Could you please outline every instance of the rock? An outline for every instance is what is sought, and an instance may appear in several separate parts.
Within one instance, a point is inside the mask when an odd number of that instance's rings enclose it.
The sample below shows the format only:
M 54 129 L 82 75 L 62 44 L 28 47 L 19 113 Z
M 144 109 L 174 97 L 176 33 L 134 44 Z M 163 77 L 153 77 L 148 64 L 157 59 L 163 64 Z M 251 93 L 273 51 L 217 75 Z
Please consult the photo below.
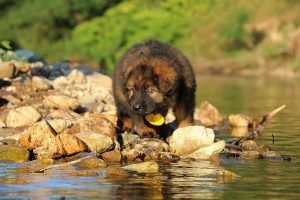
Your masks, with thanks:
M 43 103 L 46 107 L 53 108 L 65 109 L 66 110 L 68 109 L 75 110 L 79 108 L 79 104 L 77 100 L 71 97 L 63 95 L 51 95 L 47 97 L 43 100 Z
M 263 144 L 264 145 L 260 145 L 258 148 L 258 152 L 261 154 L 264 154 L 269 151 L 271 151 L 271 147 L 267 145 Z
M 158 155 L 158 159 L 164 163 L 169 163 L 176 162 L 180 160 L 180 157 L 176 155 L 169 152 L 160 152 Z
M 217 108 L 213 106 L 213 105 L 206 101 L 202 102 L 198 110 L 197 108 L 195 114 L 195 119 L 200 121 L 203 126 L 209 126 L 218 125 L 222 123 L 224 119 L 223 118 L 220 114 Z
M 7 78 L 12 78 L 14 77 L 16 72 L 16 68 L 14 64 L 11 62 L 0 62 L 0 79 Z
M 132 164 L 122 167 L 123 169 L 132 171 L 136 171 L 142 173 L 153 173 L 158 172 L 159 168 L 159 167 L 158 163 L 157 163 L 153 161 L 148 161 L 150 162 L 145 162 L 136 164 Z
M 59 139 L 62 146 L 67 155 L 72 155 L 81 152 L 83 152 L 88 149 L 87 148 L 86 144 L 76 137 L 72 135 L 70 135 L 66 133 L 62 133 L 57 136 L 57 139 Z
M 98 168 L 107 167 L 107 164 L 102 160 L 96 157 L 88 157 L 84 159 L 83 159 L 79 162 L 74 164 L 74 166 L 81 168 L 89 169 Z
M 258 151 L 242 151 L 241 158 L 248 160 L 251 160 L 261 158 L 261 156 Z
M 70 134 L 74 134 L 88 131 L 97 133 L 103 135 L 107 136 L 114 139 L 115 141 L 117 138 L 117 134 L 115 128 L 112 123 L 108 120 L 104 118 L 95 116 L 96 115 L 92 115 L 88 116 L 85 116 L 77 120 L 77 121 L 70 129 L 68 133 Z
M 231 134 L 233 137 L 242 137 L 248 135 L 249 131 L 248 132 L 248 127 L 246 126 L 235 126 L 237 127 L 232 127 Z
M 104 159 L 107 162 L 121 162 L 122 160 L 122 155 L 120 151 L 119 150 L 115 150 L 113 151 L 109 151 L 102 154 L 103 161 Z
M 87 80 L 91 82 L 92 82 L 100 87 L 104 87 L 111 88 L 112 84 L 112 79 L 110 77 L 97 72 L 93 72 L 93 73 L 87 76 Z
M 122 152 L 123 157 L 124 157 L 129 161 L 137 161 L 135 160 L 139 159 L 143 160 L 146 155 L 145 154 L 143 151 L 136 149 L 124 149 Z
M 32 79 L 32 86 L 34 90 L 48 90 L 52 88 L 52 84 L 51 83 L 48 79 L 36 76 L 33 76 Z
M 109 167 L 107 170 L 107 175 L 110 176 L 124 177 L 128 177 L 129 176 L 128 172 L 123 169 L 120 167 Z
M 121 135 L 122 137 L 123 146 L 126 146 L 133 143 L 133 142 L 139 138 L 140 138 L 138 135 L 126 132 Z
M 21 134 L 19 139 L 18 141 L 20 145 L 24 148 L 28 150 L 33 150 L 33 152 L 37 154 L 39 157 L 46 158 L 57 158 L 62 156 L 66 154 L 59 140 L 57 140 L 52 130 L 51 129 L 44 120 L 40 122 L 39 122 L 28 128 Z
M 86 78 L 84 73 L 76 69 L 70 69 L 70 72 L 69 70 L 67 78 L 69 83 L 72 84 L 82 84 L 86 83 Z
M 170 138 L 169 137 L 170 152 L 173 153 L 178 156 L 187 155 L 195 151 L 200 148 L 208 146 L 212 144 L 213 144 L 215 136 L 213 130 L 209 128 L 206 128 L 202 126 L 189 126 L 187 127 L 179 128 L 175 130 Z
M 10 161 L 19 163 L 26 162 L 29 160 L 29 155 L 30 155 L 28 151 L 23 148 L 17 146 L 7 145 L 0 145 L 0 161 Z
M 87 145 L 91 152 L 96 154 L 99 155 L 114 148 L 114 143 L 113 139 L 105 135 L 100 134 L 90 131 L 86 131 L 84 132 L 76 133 L 75 136 L 77 137 Z
M 47 116 L 47 118 L 54 119 L 58 118 L 62 118 L 66 120 L 73 120 L 77 118 L 81 117 L 81 115 L 71 110 L 64 110 L 60 109 L 56 109 L 51 111 L 50 112 Z
M 283 159 L 281 155 L 278 153 L 274 151 L 268 151 L 264 153 L 263 156 L 265 159 L 276 160 L 282 160 Z
M 253 122 L 253 119 L 250 117 L 246 115 L 242 114 L 233 114 L 228 117 L 228 118 L 230 125 L 234 127 L 246 127 L 250 126 Z
M 6 138 L 8 139 L 1 139 L 0 142 L 5 145 L 17 145 L 17 140 L 10 138 Z
M 212 156 L 216 154 L 219 154 L 225 147 L 225 141 L 223 140 L 216 142 L 212 144 L 211 145 L 206 147 L 200 148 L 187 156 L 188 158 L 192 158 L 198 160 L 208 159 Z
M 5 128 L 6 126 L 6 125 L 0 118 L 0 128 Z
M 219 180 L 221 180 L 227 182 L 227 181 L 231 181 L 237 178 L 238 176 L 238 175 L 228 170 L 218 170 L 216 173 L 218 181 Z
M 25 107 L 21 107 L 14 109 L 10 110 L 7 117 L 6 122 L 6 126 L 14 128 L 24 126 L 29 126 L 33 124 L 41 119 L 41 115 L 36 109 L 31 106 L 23 106 Z
M 35 53 L 35 52 L 27 50 L 17 50 L 16 52 L 15 50 L 15 55 L 20 59 L 24 61 L 30 62 L 43 61 L 43 60 L 44 59 L 36 54 Z
M 143 139 L 140 139 L 135 141 L 133 145 L 133 148 L 142 150 L 141 149 L 150 147 L 153 151 L 160 152 L 165 152 L 169 151 L 169 145 L 163 141 L 159 139 L 153 138 L 147 138 Z
M 241 146 L 243 150 L 253 151 L 257 151 L 258 150 L 258 146 L 256 142 L 253 140 L 245 140 L 247 141 L 243 142 L 242 146 Z
M 22 73 L 26 73 L 30 71 L 31 69 L 30 64 L 25 62 L 23 62 L 13 61 L 14 64 L 16 68 L 17 73 L 22 72 Z
M 55 131 L 57 133 L 61 133 L 68 128 L 72 126 L 72 122 L 70 120 L 60 119 L 50 119 L 52 120 L 47 120 L 47 121 Z

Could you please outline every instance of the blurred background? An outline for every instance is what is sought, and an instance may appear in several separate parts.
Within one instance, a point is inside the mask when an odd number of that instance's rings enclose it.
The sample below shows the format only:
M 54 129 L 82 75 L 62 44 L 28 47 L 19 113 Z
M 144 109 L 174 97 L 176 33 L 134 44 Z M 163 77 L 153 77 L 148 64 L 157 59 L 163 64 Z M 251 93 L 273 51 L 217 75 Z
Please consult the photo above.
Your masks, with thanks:
M 31 50 L 42 56 L 50 63 L 62 60 L 66 60 L 85 64 L 96 70 L 105 70 L 106 74 L 111 74 L 115 64 L 125 50 L 133 44 L 149 38 L 154 38 L 170 43 L 180 49 L 190 60 L 197 72 L 212 74 L 243 75 L 255 75 L 268 74 L 294 76 L 300 73 L 300 1 L 294 0 L 268 0 L 264 1 L 258 0 L 155 0 L 61 0 L 0 0 L 0 39 L 3 48 L 9 42 L 13 49 L 24 49 Z

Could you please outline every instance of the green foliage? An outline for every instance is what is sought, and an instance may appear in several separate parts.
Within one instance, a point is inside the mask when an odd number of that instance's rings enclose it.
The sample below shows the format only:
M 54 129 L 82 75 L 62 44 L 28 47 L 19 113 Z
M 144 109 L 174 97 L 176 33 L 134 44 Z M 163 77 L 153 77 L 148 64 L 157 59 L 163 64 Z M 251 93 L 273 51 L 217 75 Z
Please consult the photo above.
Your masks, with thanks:
M 2 41 L 0 41 L 0 50 L 2 48 L 10 50 L 11 49 L 12 49 L 10 42 L 11 41 L 4 40 Z
M 0 39 L 4 39 L 13 41 L 13 46 L 18 47 L 25 48 L 35 51 L 39 54 L 52 56 L 54 55 L 65 54 L 62 52 L 56 52 L 67 49 L 64 49 L 69 46 L 66 44 L 74 27 L 79 24 L 93 17 L 102 15 L 105 11 L 107 9 L 117 3 L 119 0 L 91 0 L 87 1 L 75 0 L 53 0 L 49 1 L 41 0 L 25 0 L 19 1 L 5 0 L 1 0 L 0 5 L 4 6 L 0 13 L 2 16 L 0 19 Z M 59 48 L 64 47 L 63 50 Z
M 281 1 L 241 0 L 237 1 L 229 0 L 103 0 L 0 0 L 0 41 L 11 41 L 10 46 L 14 49 L 21 48 L 31 50 L 44 57 L 50 62 L 65 59 L 82 62 L 95 67 L 105 67 L 107 74 L 111 73 L 117 61 L 127 48 L 134 44 L 150 38 L 155 38 L 169 43 L 181 49 L 190 59 L 195 66 L 201 66 L 216 62 L 238 63 L 239 66 L 256 67 L 257 59 L 261 57 L 269 59 L 276 57 L 283 58 L 280 54 L 286 50 L 287 46 L 286 37 L 290 31 L 299 28 L 300 20 L 300 4 L 293 0 Z M 248 25 L 256 25 L 262 22 L 272 27 L 272 19 L 279 23 L 278 29 L 271 30 L 267 29 L 256 31 Z M 275 44 L 270 37 L 270 31 L 276 31 L 283 39 L 281 44 Z M 7 43 L 2 43 L 2 48 L 8 49 Z
M 111 9 L 102 17 L 98 17 L 88 22 L 82 24 L 76 27 L 73 33 L 73 41 L 82 59 L 90 58 L 94 62 L 99 62 L 106 66 L 107 71 L 110 75 L 115 64 L 125 49 L 137 42 L 141 42 L 150 38 L 156 38 L 160 40 L 174 44 L 188 33 L 187 24 L 189 17 L 188 13 L 184 9 L 184 1 L 176 1 L 172 4 L 167 1 L 126 1 Z
M 253 40 L 252 35 L 245 30 L 245 24 L 249 21 L 251 16 L 251 12 L 248 9 L 244 8 L 240 8 L 231 13 L 230 14 L 225 21 L 225 23 L 220 28 L 219 32 L 220 36 L 224 38 L 225 42 L 224 47 L 225 49 L 230 51 L 235 50 L 245 49 L 249 49 L 254 45 L 252 44 Z

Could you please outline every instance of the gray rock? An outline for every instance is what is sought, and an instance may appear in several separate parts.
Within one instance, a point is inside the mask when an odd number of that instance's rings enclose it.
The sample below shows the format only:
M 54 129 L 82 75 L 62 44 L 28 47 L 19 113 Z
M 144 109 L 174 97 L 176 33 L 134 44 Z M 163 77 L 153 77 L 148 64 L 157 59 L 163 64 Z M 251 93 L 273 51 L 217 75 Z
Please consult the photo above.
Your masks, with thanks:
M 188 126 L 190 127 L 185 127 L 176 129 L 170 137 L 169 139 L 170 151 L 176 155 L 180 156 L 189 154 L 195 151 L 200 148 L 208 146 L 212 144 L 213 144 L 215 136 L 213 130 L 209 128 L 206 128 L 202 126 Z
M 29 126 L 33 124 L 41 119 L 41 115 L 36 109 L 31 106 L 24 106 L 26 107 L 21 107 L 14 109 L 10 110 L 7 116 L 6 123 L 7 126 L 10 127 L 14 128 L 24 126 Z
M 159 167 L 158 163 L 157 163 L 153 161 L 148 161 L 150 162 L 145 162 L 141 163 L 128 165 L 123 167 L 122 168 L 126 170 L 134 171 L 142 173 L 153 173 L 158 172 L 159 168 Z
M 84 131 L 86 132 L 81 132 L 74 135 L 77 137 L 87 145 L 91 152 L 96 154 L 99 155 L 114 148 L 114 142 L 112 138 L 108 136 L 100 134 L 90 131 Z
M 30 62 L 43 61 L 43 58 L 37 55 L 35 52 L 27 50 L 17 50 L 16 52 L 15 50 L 15 55 L 20 59 L 24 61 Z
M 14 64 L 11 62 L 0 62 L 0 79 L 5 78 L 12 78 L 14 77 L 16 72 L 16 68 Z
M 9 145 L 0 145 L 0 161 L 8 161 L 20 163 L 25 162 L 29 160 L 29 155 L 30 155 L 28 151 L 23 148 L 17 146 Z
M 79 109 L 79 104 L 77 100 L 74 98 L 63 95 L 51 95 L 47 97 L 43 100 L 43 103 L 46 107 L 53 108 L 65 109 L 66 111 L 67 109 L 76 110 L 78 107 Z

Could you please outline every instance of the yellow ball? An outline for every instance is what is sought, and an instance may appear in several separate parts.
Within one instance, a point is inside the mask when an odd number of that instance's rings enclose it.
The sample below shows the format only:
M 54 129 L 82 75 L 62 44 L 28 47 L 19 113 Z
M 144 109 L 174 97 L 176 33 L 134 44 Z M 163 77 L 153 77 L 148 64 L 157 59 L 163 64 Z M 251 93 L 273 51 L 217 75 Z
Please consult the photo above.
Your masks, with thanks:
M 146 120 L 151 124 L 155 126 L 160 126 L 164 124 L 164 120 L 165 120 L 163 116 L 161 114 L 157 113 L 158 114 L 149 114 L 145 116 Z

